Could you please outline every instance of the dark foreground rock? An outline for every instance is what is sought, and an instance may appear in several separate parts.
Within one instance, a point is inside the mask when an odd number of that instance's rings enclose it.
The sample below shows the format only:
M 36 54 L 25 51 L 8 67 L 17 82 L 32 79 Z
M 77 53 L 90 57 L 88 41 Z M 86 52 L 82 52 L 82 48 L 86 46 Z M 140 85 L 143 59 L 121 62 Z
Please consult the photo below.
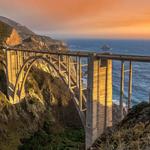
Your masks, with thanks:
M 99 139 L 95 142 L 91 148 L 93 150 L 149 150 L 150 148 L 150 104 L 143 102 L 138 105 L 133 107 L 127 116 L 119 123 L 113 127 L 106 130 L 106 132 L 101 135 Z

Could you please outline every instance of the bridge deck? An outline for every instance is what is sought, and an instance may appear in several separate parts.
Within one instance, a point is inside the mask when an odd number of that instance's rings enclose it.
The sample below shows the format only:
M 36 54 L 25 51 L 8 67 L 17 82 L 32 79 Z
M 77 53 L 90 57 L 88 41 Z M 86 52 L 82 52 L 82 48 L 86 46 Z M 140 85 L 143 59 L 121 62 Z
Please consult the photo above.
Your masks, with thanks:
M 84 57 L 95 56 L 98 58 L 108 59 L 117 60 L 128 61 L 145 62 L 150 62 L 150 56 L 133 55 L 118 54 L 104 53 L 91 52 L 87 51 L 57 51 L 41 50 L 26 49 L 12 48 L 0 47 L 9 51 L 14 50 L 27 52 L 32 53 L 34 52 L 35 53 L 47 54 L 60 55 L 75 56 Z

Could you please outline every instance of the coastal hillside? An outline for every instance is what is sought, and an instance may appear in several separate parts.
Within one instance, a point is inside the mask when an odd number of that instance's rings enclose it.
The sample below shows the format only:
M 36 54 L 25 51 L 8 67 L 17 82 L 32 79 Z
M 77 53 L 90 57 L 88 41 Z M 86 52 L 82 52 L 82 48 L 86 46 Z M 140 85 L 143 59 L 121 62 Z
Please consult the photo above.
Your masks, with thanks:
M 91 148 L 93 150 L 149 150 L 150 148 L 150 104 L 146 103 L 147 102 L 143 102 L 133 107 L 130 111 L 128 115 L 119 123 L 113 127 L 106 130 L 96 141 Z
M 66 143 L 65 147 L 72 147 L 74 148 L 83 147 L 84 143 L 84 133 L 81 122 L 75 107 L 74 106 L 71 96 L 68 89 L 59 78 L 51 76 L 50 74 L 36 68 L 32 68 L 32 70 L 29 75 L 25 86 L 28 90 L 28 95 L 22 100 L 18 104 L 12 105 L 4 94 L 0 91 L 0 150 L 14 150 L 21 149 L 25 150 L 42 148 L 41 150 L 45 147 L 48 149 L 53 149 L 57 146 L 53 143 L 57 143 L 60 148 L 64 147 L 64 142 Z M 42 137 L 45 141 L 38 142 Z M 69 131 L 71 135 L 67 135 Z M 72 136 L 71 140 L 68 136 Z M 51 142 L 51 138 L 55 138 L 52 140 Z M 65 135 L 65 137 L 62 136 Z M 77 138 L 80 137 L 80 139 Z
M 66 50 L 68 49 L 66 45 L 63 41 L 56 40 L 51 38 L 47 36 L 41 36 L 35 33 L 26 27 L 12 20 L 2 16 L 0 16 L 0 45 L 12 47 L 19 47 L 19 48 L 39 50 L 40 49 L 44 50 L 44 49 L 53 51 L 60 50 Z

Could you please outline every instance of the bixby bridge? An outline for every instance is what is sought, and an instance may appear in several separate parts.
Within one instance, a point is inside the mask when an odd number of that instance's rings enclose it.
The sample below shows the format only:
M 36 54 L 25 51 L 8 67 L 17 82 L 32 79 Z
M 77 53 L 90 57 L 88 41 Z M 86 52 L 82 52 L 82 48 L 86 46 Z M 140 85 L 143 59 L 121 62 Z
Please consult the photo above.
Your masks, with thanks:
M 23 49 L 15 48 L 1 47 L 4 53 L 4 57 L 0 57 L 0 63 L 4 66 L 7 78 L 8 92 L 9 99 L 13 104 L 17 103 L 25 97 L 25 90 L 24 86 L 29 72 L 32 66 L 38 62 L 42 63 L 47 66 L 48 66 L 49 70 L 55 72 L 64 82 L 68 87 L 73 98 L 75 105 L 85 129 L 86 137 L 86 149 L 88 149 L 93 143 L 107 127 L 112 126 L 112 65 L 112 61 L 116 60 L 121 62 L 121 66 L 120 91 L 120 108 L 122 118 L 123 116 L 123 106 L 124 84 L 124 73 L 125 71 L 124 66 L 125 62 L 129 62 L 129 67 L 128 74 L 129 72 L 128 91 L 128 109 L 132 108 L 131 107 L 132 87 L 132 62 L 150 62 L 150 56 L 142 56 L 122 55 L 103 53 L 97 53 L 81 51 L 54 51 L 42 50 Z M 83 81 L 83 67 L 87 75 L 87 82 L 84 86 Z

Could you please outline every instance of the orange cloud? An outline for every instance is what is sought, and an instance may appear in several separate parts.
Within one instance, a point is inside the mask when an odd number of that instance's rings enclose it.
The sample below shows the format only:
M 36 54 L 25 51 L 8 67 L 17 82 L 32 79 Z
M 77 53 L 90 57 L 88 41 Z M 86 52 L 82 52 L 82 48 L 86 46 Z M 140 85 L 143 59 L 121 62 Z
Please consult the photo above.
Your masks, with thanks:
M 135 37 L 135 38 L 139 37 L 143 38 L 144 37 L 149 38 L 150 36 L 149 27 L 150 29 L 150 1 L 148 0 L 87 0 L 10 0 L 0 0 L 0 14 L 5 15 L 18 21 L 32 28 L 32 29 L 41 33 L 52 33 L 70 36 L 74 36 L 79 35 L 79 36 L 106 37 L 117 37 L 115 36 L 122 37 Z

